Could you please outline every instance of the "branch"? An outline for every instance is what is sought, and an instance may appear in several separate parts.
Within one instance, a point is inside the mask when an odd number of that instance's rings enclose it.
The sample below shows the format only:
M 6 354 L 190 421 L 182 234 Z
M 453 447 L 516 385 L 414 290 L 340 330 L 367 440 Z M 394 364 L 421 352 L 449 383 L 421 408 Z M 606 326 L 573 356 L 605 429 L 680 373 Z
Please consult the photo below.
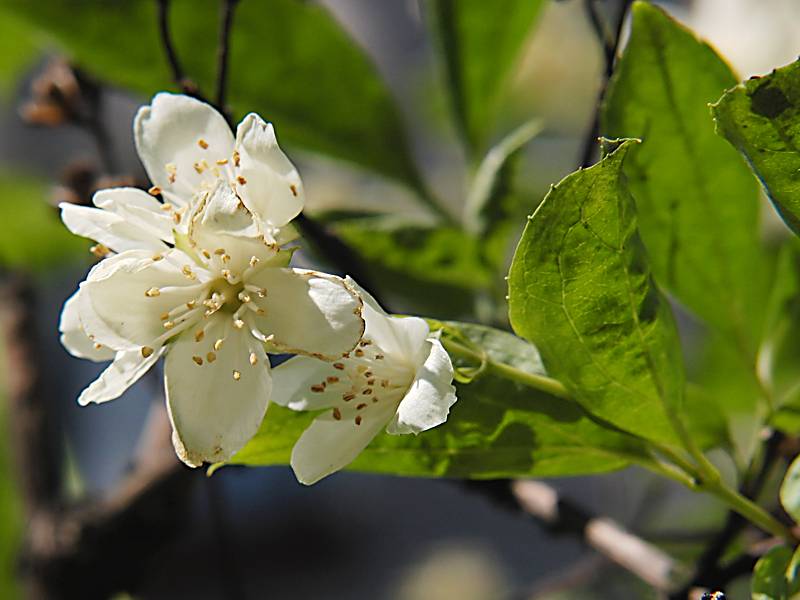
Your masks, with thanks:
M 604 71 L 591 126 L 584 141 L 580 161 L 581 167 L 585 168 L 591 166 L 597 145 L 597 140 L 599 133 L 601 107 L 615 66 L 620 46 L 622 29 L 629 9 L 634 0 L 623 0 L 614 25 L 613 32 L 609 32 L 597 10 L 594 0 L 585 0 L 584 3 L 588 17 L 603 48 L 604 62 Z
M 196 84 L 190 79 L 186 77 L 183 70 L 173 45 L 169 27 L 169 16 L 170 0 L 158 0 L 157 4 L 158 10 L 158 19 L 160 36 L 165 54 L 172 74 L 172 78 L 175 84 L 186 94 L 202 101 L 207 102 L 200 92 Z
M 225 110 L 228 73 L 228 60 L 230 45 L 230 34 L 233 18 L 234 10 L 239 0 L 222 0 L 218 47 L 218 60 L 216 94 L 216 105 L 225 116 L 229 113 Z
M 541 482 L 530 480 L 516 480 L 511 485 L 511 492 L 525 512 L 539 520 L 555 533 L 567 533 L 580 536 L 586 545 L 594 549 L 610 561 L 622 567 L 656 589 L 663 592 L 675 589 L 677 581 L 683 578 L 685 570 L 684 566 L 658 548 L 627 531 L 619 524 L 609 518 L 597 516 L 567 502 L 551 487 Z

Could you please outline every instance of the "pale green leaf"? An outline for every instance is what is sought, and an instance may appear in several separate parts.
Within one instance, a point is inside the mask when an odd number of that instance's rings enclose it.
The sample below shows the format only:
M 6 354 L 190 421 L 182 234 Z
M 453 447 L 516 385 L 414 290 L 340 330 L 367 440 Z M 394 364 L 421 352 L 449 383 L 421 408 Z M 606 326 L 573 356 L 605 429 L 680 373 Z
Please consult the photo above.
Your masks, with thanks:
M 474 151 L 481 151 L 493 127 L 499 100 L 506 79 L 520 53 L 521 48 L 545 2 L 541 0 L 506 0 L 500 3 L 477 0 L 428 0 L 433 35 L 439 43 L 453 109 L 458 124 Z
M 792 559 L 792 550 L 784 545 L 772 549 L 759 559 L 754 568 L 751 585 L 751 594 L 752 600 L 789 600 L 789 588 L 786 576 L 786 572 Z

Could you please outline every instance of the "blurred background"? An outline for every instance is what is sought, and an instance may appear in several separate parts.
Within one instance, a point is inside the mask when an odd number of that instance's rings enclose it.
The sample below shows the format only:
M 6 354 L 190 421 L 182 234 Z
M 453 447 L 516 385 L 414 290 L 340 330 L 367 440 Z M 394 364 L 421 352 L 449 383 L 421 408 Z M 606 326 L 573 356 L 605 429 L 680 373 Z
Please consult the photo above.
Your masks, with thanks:
M 57 327 L 61 305 L 94 262 L 89 241 L 71 236 L 58 219 L 57 202 L 87 203 L 95 189 L 126 184 L 149 186 L 132 144 L 131 125 L 135 110 L 160 89 L 174 90 L 159 36 L 158 10 L 164 1 L 0 1 L 0 265 L 3 374 L 0 391 L 0 598 L 47 597 L 36 580 L 56 581 L 64 597 L 389 599 L 608 598 L 654 597 L 643 584 L 585 548 L 581 539 L 552 532 L 477 488 L 455 481 L 430 481 L 341 472 L 308 489 L 298 484 L 288 468 L 223 468 L 211 478 L 179 467 L 170 447 L 159 372 L 145 378 L 120 399 L 101 406 L 79 407 L 74 399 L 104 366 L 74 359 L 59 345 Z M 530 11 L 495 7 L 497 21 L 516 19 L 512 35 L 489 39 L 504 67 L 474 80 L 492 84 L 481 111 L 462 111 L 466 135 L 460 132 L 439 47 L 448 37 L 435 34 L 451 3 L 420 0 L 238 1 L 231 35 L 229 105 L 236 121 L 251 110 L 274 122 L 280 142 L 301 172 L 307 190 L 307 216 L 353 249 L 369 285 L 393 311 L 484 322 L 506 328 L 503 276 L 523 223 L 550 185 L 578 167 L 602 82 L 603 54 L 583 0 L 543 1 Z M 553 481 L 564 497 L 665 545 L 676 555 L 691 556 L 704 531 L 724 517 L 715 504 L 687 496 L 637 470 L 607 476 Z M 658 3 L 714 45 L 743 78 L 795 60 L 800 52 L 800 4 L 793 0 L 688 0 Z M 213 86 L 219 6 L 211 0 L 169 2 L 169 26 L 186 75 L 204 91 Z M 539 119 L 543 130 L 525 145 L 504 183 L 511 188 L 499 214 L 477 216 L 492 225 L 476 233 L 468 204 L 476 169 L 488 148 L 529 120 Z M 300 252 L 300 263 L 338 270 L 312 244 Z M 623 1 L 594 2 L 599 15 L 613 24 Z M 491 29 L 492 22 L 463 22 L 458 26 Z M 126 515 L 111 525 L 104 518 L 108 510 Z M 89 539 L 90 553 L 75 552 Z

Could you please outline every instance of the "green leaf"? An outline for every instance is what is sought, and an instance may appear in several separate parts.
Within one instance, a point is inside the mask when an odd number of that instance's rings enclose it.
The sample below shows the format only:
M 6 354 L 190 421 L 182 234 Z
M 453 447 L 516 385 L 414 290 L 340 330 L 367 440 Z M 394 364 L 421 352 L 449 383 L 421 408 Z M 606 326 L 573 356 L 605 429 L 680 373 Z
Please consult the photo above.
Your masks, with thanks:
M 770 549 L 755 565 L 751 585 L 751 594 L 752 600 L 786 600 L 790 598 L 786 572 L 792 560 L 792 550 L 785 546 Z
M 532 139 L 541 132 L 543 125 L 539 119 L 534 119 L 523 124 L 506 136 L 487 153 L 477 170 L 471 184 L 464 208 L 465 229 L 477 235 L 491 229 L 494 224 L 504 218 L 502 202 L 505 196 L 509 194 L 510 167 L 522 148 Z
M 789 467 L 784 477 L 780 490 L 780 498 L 782 506 L 786 511 L 796 522 L 800 522 L 800 458 L 796 458 Z
M 71 234 L 61 222 L 56 209 L 47 203 L 47 186 L 41 182 L 23 175 L 0 171 L 0 223 L 4 223 L 4 229 L 0 239 L 0 268 L 17 268 L 41 270 L 72 260 L 79 256 L 88 257 L 89 241 Z
M 450 318 L 471 314 L 474 309 L 474 295 L 477 290 L 488 288 L 492 281 L 492 275 L 481 254 L 481 241 L 460 229 L 448 227 L 433 227 L 397 222 L 391 219 L 374 217 L 336 222 L 335 232 L 363 257 L 373 281 L 385 295 L 400 297 L 405 305 L 410 303 L 418 312 L 440 318 Z
M 800 233 L 800 182 L 797 177 L 800 166 L 800 61 L 778 69 L 763 77 L 754 77 L 730 90 L 712 107 L 718 133 L 728 140 L 745 157 L 763 185 L 778 212 L 790 228 L 796 233 Z
M 615 151 L 590 168 L 573 173 L 551 189 L 526 226 L 512 262 L 509 278 L 509 315 L 514 331 L 538 346 L 549 372 L 569 389 L 571 395 L 591 413 L 626 430 L 661 442 L 675 442 L 674 418 L 682 403 L 684 378 L 680 346 L 669 305 L 655 285 L 638 234 L 634 205 L 622 172 L 624 158 L 637 142 L 625 139 Z
M 725 333 L 751 362 L 755 352 L 767 282 L 763 253 L 759 240 L 759 205 L 757 185 L 741 158 L 716 135 L 708 106 L 737 81 L 726 63 L 707 45 L 653 4 L 638 2 L 633 5 L 632 35 L 613 77 L 602 113 L 602 134 L 611 137 L 637 137 L 643 140 L 642 148 L 627 162 L 625 170 L 632 194 L 636 199 L 641 233 L 657 280 L 698 316 Z
M 629 461 L 645 457 L 642 441 L 593 420 L 576 402 L 552 397 L 484 371 L 472 384 L 457 384 L 458 399 L 446 423 L 416 436 L 380 434 L 350 467 L 354 470 L 410 476 L 485 478 L 524 476 L 561 476 L 604 472 L 625 467 Z M 234 464 L 259 465 L 287 464 L 295 441 L 315 416 L 311 413 L 296 413 L 273 404 L 255 438 L 230 461 Z M 483 326 L 448 323 L 448 327 L 456 327 L 473 342 L 483 347 L 492 359 L 531 373 L 544 374 L 537 351 L 533 346 L 511 334 Z
M 769 394 L 772 407 L 776 409 L 789 404 L 800 407 L 800 350 L 796 341 L 800 335 L 800 254 L 795 240 L 790 240 L 781 247 L 777 258 L 770 297 L 765 309 L 766 318 L 765 333 L 759 352 L 758 361 L 758 374 Z
M 481 0 L 430 0 L 431 25 L 434 36 L 439 43 L 455 118 L 473 151 L 481 151 L 495 121 L 498 101 L 505 81 L 541 9 L 545 4 L 544 0 L 507 0 L 501 3 L 488 2 Z
M 284 144 L 330 154 L 416 186 L 418 182 L 398 112 L 386 88 L 370 61 L 324 9 L 314 3 L 290 0 L 274 0 L 270 2 L 242 2 L 237 6 L 231 35 L 229 92 L 231 105 L 240 116 L 251 110 L 274 122 L 280 139 Z M 6 0 L 7 8 L 54 36 L 80 65 L 106 81 L 148 95 L 173 86 L 158 34 L 157 2 L 117 2 L 109 3 L 65 2 L 32 3 L 22 0 Z M 208 96 L 214 92 L 218 12 L 216 3 L 200 3 L 190 0 L 171 1 L 170 26 L 177 51 L 188 77 L 196 81 Z

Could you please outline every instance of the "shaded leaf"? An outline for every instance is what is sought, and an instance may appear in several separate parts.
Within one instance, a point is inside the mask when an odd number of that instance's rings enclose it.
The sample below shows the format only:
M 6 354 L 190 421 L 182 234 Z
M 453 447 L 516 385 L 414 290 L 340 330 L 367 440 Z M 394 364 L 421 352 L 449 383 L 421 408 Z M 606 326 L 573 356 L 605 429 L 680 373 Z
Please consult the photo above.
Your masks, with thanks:
M 759 206 L 757 185 L 743 161 L 716 136 L 707 105 L 736 83 L 735 75 L 714 50 L 654 5 L 640 1 L 634 4 L 631 38 L 614 74 L 602 112 L 602 133 L 610 137 L 637 137 L 643 140 L 642 148 L 626 163 L 625 171 L 637 205 L 642 239 L 648 251 L 655 278 L 693 312 L 721 331 L 751 360 L 755 354 L 767 281 L 764 267 L 765 257 L 759 241 Z
M 778 69 L 763 77 L 754 77 L 728 91 L 712 108 L 719 134 L 726 138 L 747 160 L 763 185 L 774 206 L 788 226 L 796 233 L 800 233 L 800 61 Z
M 230 53 L 229 101 L 240 117 L 251 110 L 274 122 L 282 143 L 330 154 L 417 186 L 418 179 L 408 151 L 400 118 L 392 99 L 371 62 L 324 9 L 315 4 L 291 0 L 276 0 L 269 2 L 241 2 L 236 10 Z M 106 81 L 148 95 L 173 86 L 158 34 L 157 2 L 63 3 L 32 3 L 21 0 L 6 0 L 5 7 L 54 36 L 81 66 Z M 187 74 L 209 95 L 213 92 L 216 63 L 217 5 L 183 0 L 171 1 L 170 25 L 174 43 Z
M 604 472 L 626 466 L 628 459 L 644 457 L 645 451 L 640 440 L 609 428 L 589 417 L 577 403 L 552 397 L 485 372 L 471 384 L 457 385 L 458 398 L 446 423 L 416 436 L 380 434 L 350 467 L 354 470 L 412 476 L 486 478 L 520 476 L 560 476 Z M 263 465 L 288 463 L 293 444 L 314 417 L 309 413 L 296 413 L 272 404 L 257 436 L 230 461 L 234 464 Z M 538 354 L 533 346 L 509 333 L 477 325 L 456 324 L 463 334 L 486 349 L 491 358 L 537 374 L 544 374 Z
M 494 123 L 499 95 L 502 91 L 504 82 L 519 55 L 520 50 L 545 2 L 541 0 L 507 0 L 501 4 L 478 0 L 429 0 L 432 31 L 440 46 L 455 118 L 473 150 L 481 151 Z
M 680 346 L 669 304 L 655 286 L 638 233 L 633 200 L 627 188 L 622 171 L 624 159 L 637 142 L 628 140 L 594 166 L 571 174 L 551 189 L 528 223 L 516 251 L 509 275 L 509 315 L 514 331 L 538 346 L 547 368 L 589 412 L 628 431 L 662 442 L 675 442 L 673 421 L 682 404 L 684 379 Z
M 784 477 L 780 490 L 780 498 L 782 506 L 786 511 L 796 522 L 800 522 L 800 458 L 796 458 L 789 467 Z
M 786 572 L 792 558 L 792 550 L 784 545 L 772 549 L 759 559 L 754 568 L 751 586 L 751 594 L 752 600 L 789 600 L 789 587 L 786 577 Z

